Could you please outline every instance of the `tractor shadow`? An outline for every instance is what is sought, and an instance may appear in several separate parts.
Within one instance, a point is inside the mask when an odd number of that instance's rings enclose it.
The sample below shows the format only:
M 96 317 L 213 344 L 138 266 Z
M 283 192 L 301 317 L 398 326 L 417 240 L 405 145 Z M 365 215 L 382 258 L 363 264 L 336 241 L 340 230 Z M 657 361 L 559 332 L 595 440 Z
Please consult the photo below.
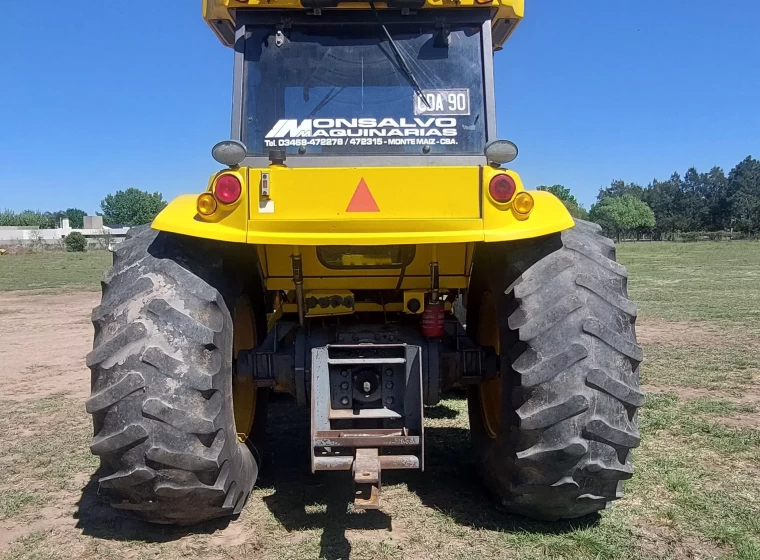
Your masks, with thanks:
M 389 532 L 393 529 L 390 515 L 378 510 L 355 512 L 350 509 L 354 498 L 350 472 L 322 472 L 311 474 L 309 459 L 310 430 L 308 410 L 298 408 L 291 399 L 275 394 L 269 406 L 267 443 L 261 454 L 265 458 L 257 486 L 275 490 L 262 499 L 276 520 L 289 532 L 314 529 L 322 531 L 319 557 L 328 560 L 349 559 L 351 551 L 351 545 L 347 537 L 347 531 L 355 530 Z
M 262 498 L 273 516 L 289 531 L 322 529 L 320 557 L 330 560 L 350 558 L 351 547 L 346 531 L 359 530 L 394 531 L 394 520 L 381 510 L 354 513 L 350 505 L 353 499 L 351 478 L 349 472 L 326 472 L 311 474 L 309 464 L 309 412 L 296 407 L 289 399 L 275 397 L 269 407 L 269 430 L 267 444 L 262 454 L 267 459 L 261 470 L 258 486 L 275 491 Z M 383 473 L 383 485 L 402 484 L 419 497 L 425 506 L 442 512 L 457 523 L 475 528 L 504 532 L 521 532 L 560 534 L 592 526 L 599 522 L 598 515 L 562 522 L 545 523 L 511 515 L 493 499 L 479 480 L 470 450 L 469 429 L 454 427 L 426 427 L 426 469 L 424 473 L 409 471 L 387 471 Z M 450 419 L 457 417 L 459 412 L 443 405 L 425 408 L 427 418 Z
M 189 535 L 212 534 L 219 530 L 226 528 L 234 518 L 224 518 L 192 526 L 184 526 L 158 525 L 145 522 L 130 513 L 117 510 L 111 507 L 108 497 L 99 493 L 99 487 L 98 480 L 102 475 L 97 471 L 91 475 L 89 480 L 82 490 L 74 516 L 77 520 L 76 528 L 81 530 L 84 535 L 110 540 L 135 540 L 154 543 L 163 543 L 177 540 Z
M 352 510 L 352 484 L 349 472 L 327 472 L 311 474 L 309 463 L 309 411 L 296 406 L 290 397 L 275 394 L 269 406 L 267 441 L 257 450 L 263 459 L 257 485 L 265 494 L 263 501 L 274 517 L 287 531 L 321 530 L 320 557 L 330 560 L 350 558 L 351 547 L 347 531 L 376 531 L 379 537 L 394 530 L 394 520 L 381 510 L 358 512 Z M 469 431 L 461 427 L 426 427 L 426 469 L 424 473 L 409 471 L 386 471 L 383 475 L 383 485 L 405 485 L 425 506 L 441 512 L 459 524 L 475 528 L 503 532 L 521 532 L 559 534 L 595 525 L 600 517 L 596 515 L 564 522 L 543 523 L 508 514 L 479 481 L 470 449 Z M 146 523 L 129 513 L 113 509 L 105 496 L 98 494 L 98 473 L 94 473 L 83 489 L 75 517 L 83 534 L 105 539 L 169 542 L 189 535 L 212 534 L 227 527 L 235 518 L 227 518 L 187 527 L 163 526 Z M 459 413 L 443 404 L 425 409 L 426 418 L 449 420 L 456 418 Z

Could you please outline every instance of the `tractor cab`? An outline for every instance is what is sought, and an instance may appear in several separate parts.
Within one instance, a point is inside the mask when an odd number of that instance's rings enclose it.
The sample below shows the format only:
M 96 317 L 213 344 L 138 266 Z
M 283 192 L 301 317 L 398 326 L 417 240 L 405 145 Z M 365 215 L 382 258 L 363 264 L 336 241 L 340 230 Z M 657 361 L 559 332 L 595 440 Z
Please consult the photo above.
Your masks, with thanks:
M 248 147 L 243 166 L 268 166 L 272 156 L 292 167 L 389 166 L 486 164 L 485 143 L 496 138 L 492 51 L 501 46 L 520 20 L 523 1 L 489 2 L 392 2 L 380 4 L 325 2 L 248 2 L 209 0 L 204 7 L 204 17 L 223 43 L 235 49 L 235 65 L 232 137 Z

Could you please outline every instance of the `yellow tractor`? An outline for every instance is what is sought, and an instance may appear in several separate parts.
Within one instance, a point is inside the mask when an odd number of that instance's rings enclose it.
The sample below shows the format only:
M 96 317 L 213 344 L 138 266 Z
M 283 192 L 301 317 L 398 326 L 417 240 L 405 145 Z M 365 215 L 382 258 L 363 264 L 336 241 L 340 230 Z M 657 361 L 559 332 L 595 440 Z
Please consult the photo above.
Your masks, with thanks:
M 104 277 L 102 303 L 93 311 L 92 394 L 86 405 L 95 425 L 91 450 L 102 459 L 100 487 L 112 494 L 114 507 L 133 511 L 152 522 L 190 524 L 241 512 L 257 478 L 256 447 L 264 431 L 269 393 L 286 392 L 311 412 L 311 471 L 340 471 L 355 488 L 355 509 L 380 508 L 381 473 L 396 469 L 425 470 L 424 413 L 450 388 L 467 393 L 472 445 L 483 482 L 510 511 L 537 519 L 573 518 L 598 511 L 622 496 L 622 481 L 632 475 L 630 451 L 640 443 L 636 412 L 643 402 L 638 373 L 642 354 L 635 335 L 636 306 L 627 299 L 627 270 L 615 261 L 615 246 L 594 224 L 575 220 L 551 193 L 525 190 L 517 173 L 504 167 L 518 155 L 514 143 L 497 139 L 493 58 L 523 18 L 523 0 L 390 0 L 366 3 L 335 0 L 203 0 L 203 16 L 217 37 L 234 52 L 232 139 L 213 146 L 212 155 L 221 164 L 204 189 L 176 198 L 149 227 L 135 228 L 115 252 L 113 267 Z

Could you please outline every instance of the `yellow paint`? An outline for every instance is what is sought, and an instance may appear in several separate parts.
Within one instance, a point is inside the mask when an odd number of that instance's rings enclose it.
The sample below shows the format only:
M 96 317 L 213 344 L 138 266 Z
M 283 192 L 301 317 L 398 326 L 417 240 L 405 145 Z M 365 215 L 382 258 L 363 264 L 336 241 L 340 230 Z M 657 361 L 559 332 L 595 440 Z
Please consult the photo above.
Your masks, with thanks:
M 384 305 L 378 303 L 368 302 L 357 302 L 355 305 L 355 312 L 365 313 L 366 312 L 388 312 L 386 313 L 400 312 L 405 311 L 402 302 L 391 302 Z M 280 305 L 276 314 L 278 319 L 285 313 L 289 313 L 293 314 L 297 313 L 297 304 L 293 303 L 284 303 Z M 451 303 L 447 301 L 443 303 L 445 311 L 451 311 Z
M 233 376 L 232 382 L 233 398 L 233 409 L 237 434 L 240 441 L 245 441 L 251 433 L 255 417 L 257 390 L 252 379 Z M 236 358 L 240 350 L 254 348 L 256 344 L 256 331 L 251 302 L 247 295 L 241 295 L 233 312 L 233 357 Z
M 216 212 L 207 217 L 198 213 L 197 206 L 197 194 L 181 195 L 169 203 L 165 209 L 154 219 L 152 225 L 153 229 L 202 238 L 215 239 L 220 241 L 246 243 L 248 210 L 247 203 L 247 186 L 246 182 L 247 172 L 241 168 L 234 170 L 227 169 L 211 176 L 205 192 L 211 193 L 216 179 L 221 175 L 227 173 L 235 175 L 241 182 L 242 190 L 240 198 L 233 204 L 219 204 Z
M 479 199 L 479 167 L 423 167 L 289 168 L 282 165 L 265 169 L 249 169 L 249 185 L 259 185 L 262 171 L 270 174 L 270 198 L 275 204 L 275 213 L 258 213 L 259 197 L 251 196 L 249 229 L 265 232 L 278 230 L 275 224 L 285 219 L 312 222 L 319 230 L 318 221 L 353 223 L 367 221 L 410 219 L 423 220 L 437 219 L 443 216 L 449 219 L 478 219 L 480 214 Z M 362 178 L 379 208 L 379 212 L 348 212 L 347 208 Z
M 417 291 L 408 290 L 404 292 L 404 307 L 403 309 L 405 313 L 414 314 L 420 314 L 424 312 L 425 306 L 425 298 L 426 292 L 421 290 Z M 409 308 L 409 301 L 415 299 L 419 302 L 420 306 L 416 312 L 412 312 Z
M 236 10 L 263 8 L 268 9 L 287 9 L 304 10 L 300 0 L 202 0 L 202 13 L 204 19 L 213 31 L 219 21 L 229 22 L 234 28 Z M 482 9 L 489 6 L 492 10 L 491 18 L 494 26 L 506 19 L 511 25 L 510 35 L 524 16 L 524 0 L 426 0 L 423 9 Z M 370 10 L 370 5 L 366 2 L 342 2 L 337 9 L 357 9 Z M 379 9 L 384 9 L 388 6 L 383 2 L 377 2 L 375 6 Z M 217 34 L 220 39 L 227 46 L 231 48 L 232 44 L 225 41 Z
M 550 193 L 545 191 L 526 191 L 518 174 L 511 170 L 496 169 L 489 167 L 483 167 L 483 241 L 489 242 L 510 241 L 536 237 L 558 232 L 575 226 L 571 216 L 560 200 Z M 516 193 L 511 202 L 504 204 L 497 203 L 488 194 L 488 184 L 495 174 L 506 173 L 514 179 L 517 187 Z M 534 202 L 533 210 L 527 215 L 522 215 L 512 209 L 512 203 L 521 192 L 529 192 Z
M 401 269 L 395 268 L 350 269 L 331 269 L 324 266 L 318 259 L 316 246 L 301 246 L 304 281 L 304 290 L 375 289 L 395 290 Z M 283 245 L 267 245 L 259 254 L 268 290 L 294 290 L 291 261 L 292 247 Z M 466 288 L 469 274 L 468 255 L 468 245 L 458 243 L 438 245 L 440 284 L 442 289 Z M 431 245 L 416 245 L 414 257 L 406 268 L 403 282 L 400 288 L 404 290 L 413 289 L 430 290 L 430 265 L 433 249 Z
M 498 204 L 488 194 L 488 184 L 494 175 L 507 172 L 515 181 L 517 192 L 513 200 L 525 191 L 518 173 L 487 167 L 465 167 L 293 169 L 272 166 L 268 168 L 271 174 L 271 196 L 277 210 L 271 214 L 258 214 L 258 190 L 248 186 L 259 184 L 261 170 L 244 168 L 223 171 L 211 177 L 206 192 L 211 192 L 215 179 L 222 173 L 232 173 L 240 179 L 243 193 L 238 201 L 230 205 L 219 205 L 218 210 L 206 218 L 197 213 L 197 195 L 182 195 L 170 203 L 152 222 L 155 229 L 221 241 L 256 244 L 269 290 L 292 289 L 292 247 L 298 245 L 304 256 L 304 289 L 395 289 L 399 273 L 398 269 L 327 269 L 316 258 L 316 245 L 374 245 L 415 244 L 418 256 L 407 268 L 402 289 L 429 289 L 429 263 L 434 260 L 431 245 L 438 244 L 442 289 L 466 288 L 473 243 L 509 241 L 546 235 L 573 227 L 574 221 L 560 200 L 546 191 L 530 191 L 534 206 L 528 215 L 518 214 L 510 203 Z M 359 182 L 363 177 L 379 207 L 379 212 L 346 212 L 346 208 Z M 355 278 L 356 284 L 347 284 L 338 278 Z

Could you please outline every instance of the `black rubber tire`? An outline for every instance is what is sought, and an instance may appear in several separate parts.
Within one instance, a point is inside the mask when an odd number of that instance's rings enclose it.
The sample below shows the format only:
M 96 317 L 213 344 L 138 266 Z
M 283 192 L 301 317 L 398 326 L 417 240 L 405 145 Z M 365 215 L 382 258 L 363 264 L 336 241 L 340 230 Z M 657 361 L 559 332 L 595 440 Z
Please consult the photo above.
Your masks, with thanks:
M 115 250 L 113 268 L 104 276 L 102 303 L 92 311 L 95 332 L 94 348 L 86 360 L 92 372 L 92 393 L 85 406 L 93 418 L 94 436 L 90 450 L 101 459 L 100 487 L 123 501 L 112 500 L 113 507 L 132 511 L 150 522 L 187 525 L 239 513 L 248 499 L 259 471 L 249 449 L 237 439 L 232 402 L 232 321 L 225 297 L 236 298 L 225 273 L 220 244 L 164 233 L 146 227 L 130 229 L 130 236 Z
M 485 482 L 511 512 L 544 521 L 580 517 L 605 508 L 611 501 L 622 497 L 623 480 L 632 476 L 630 450 L 640 444 L 636 410 L 645 402 L 639 383 L 639 366 L 643 356 L 635 335 L 636 306 L 627 298 L 627 270 L 615 261 L 615 243 L 601 235 L 598 225 L 576 220 L 576 227 L 558 234 L 516 243 L 481 245 L 476 251 L 469 294 L 467 325 L 470 336 L 477 341 L 482 293 L 489 290 L 498 297 L 497 310 L 501 351 L 501 373 L 502 391 L 501 426 L 496 438 L 489 437 L 483 424 L 478 387 L 471 388 L 468 394 L 472 438 Z

